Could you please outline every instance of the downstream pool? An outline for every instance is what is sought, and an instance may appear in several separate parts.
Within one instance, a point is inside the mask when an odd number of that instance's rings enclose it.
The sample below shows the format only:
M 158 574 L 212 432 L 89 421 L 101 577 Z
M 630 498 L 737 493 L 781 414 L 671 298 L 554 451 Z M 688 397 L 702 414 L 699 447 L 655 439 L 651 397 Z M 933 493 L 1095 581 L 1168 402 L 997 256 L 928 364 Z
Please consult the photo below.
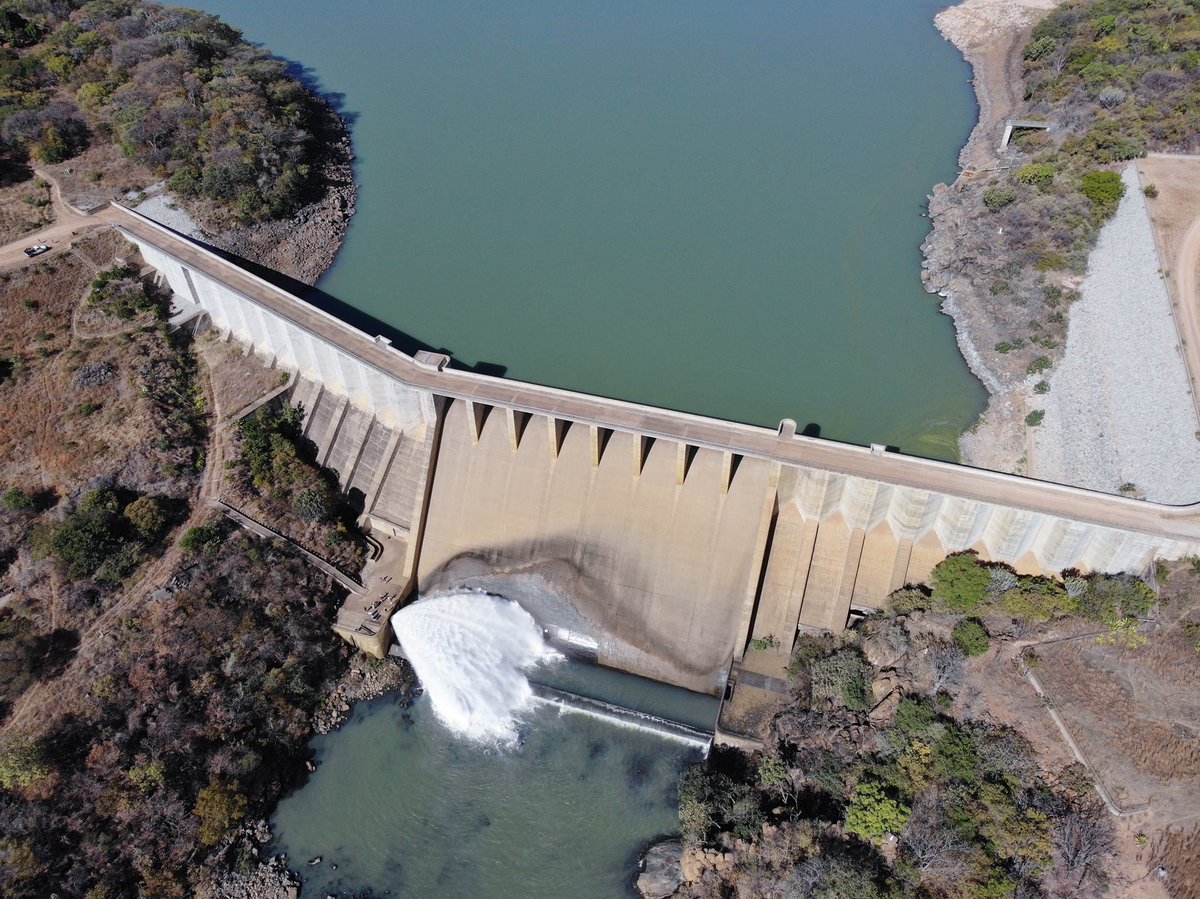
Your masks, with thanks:
M 626 894 L 643 844 L 677 830 L 677 779 L 684 765 L 700 760 L 699 751 L 653 734 L 541 705 L 522 719 L 520 745 L 509 748 L 482 747 L 453 736 L 431 713 L 428 703 L 420 700 L 406 713 L 394 696 L 358 705 L 341 731 L 313 739 L 318 768 L 305 787 L 282 802 L 272 824 L 278 846 L 305 879 L 304 896 L 354 895 L 362 891 L 408 897 L 520 897 L 524 899 L 609 899 Z M 694 724 L 712 726 L 717 701 L 600 669 L 561 664 L 538 673 L 540 679 Z M 320 856 L 319 866 L 305 863 Z

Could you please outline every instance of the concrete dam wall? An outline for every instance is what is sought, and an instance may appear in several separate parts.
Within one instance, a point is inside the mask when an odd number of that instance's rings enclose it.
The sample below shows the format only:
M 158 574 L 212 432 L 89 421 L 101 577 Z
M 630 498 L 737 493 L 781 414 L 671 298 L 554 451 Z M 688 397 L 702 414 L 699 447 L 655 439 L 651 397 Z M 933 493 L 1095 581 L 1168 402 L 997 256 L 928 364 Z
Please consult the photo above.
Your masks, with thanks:
M 1174 507 L 794 435 L 794 424 L 785 421 L 778 432 L 455 370 L 445 357 L 405 355 L 139 215 L 123 209 L 121 229 L 173 290 L 179 315 L 202 310 L 219 330 L 277 366 L 300 374 L 292 399 L 307 403 L 306 431 L 349 490 L 363 493 L 364 520 L 403 543 L 409 584 L 424 592 L 475 585 L 520 601 L 549 630 L 608 665 L 695 690 L 716 691 L 728 666 L 754 637 L 775 637 L 781 654 L 789 652 L 798 628 L 842 629 L 853 607 L 874 608 L 894 588 L 922 580 L 946 554 L 968 548 L 1027 573 L 1144 571 L 1156 557 L 1172 559 L 1200 551 L 1200 516 L 1195 506 Z M 388 628 L 339 621 L 339 632 L 371 653 L 387 651 Z

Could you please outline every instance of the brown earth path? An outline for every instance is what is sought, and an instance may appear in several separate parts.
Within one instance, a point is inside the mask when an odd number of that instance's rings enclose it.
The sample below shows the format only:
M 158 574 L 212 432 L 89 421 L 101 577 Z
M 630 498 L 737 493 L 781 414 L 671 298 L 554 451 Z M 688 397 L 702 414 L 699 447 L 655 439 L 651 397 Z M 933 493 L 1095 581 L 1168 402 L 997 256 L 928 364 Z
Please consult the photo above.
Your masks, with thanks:
M 1200 156 L 1154 153 L 1136 163 L 1142 186 L 1153 185 L 1158 195 L 1147 200 L 1161 267 L 1171 298 L 1173 312 L 1198 414 L 1200 416 Z
M 16 240 L 0 247 L 0 272 L 10 271 L 70 251 L 72 239 L 92 231 L 113 224 L 116 219 L 112 209 L 105 207 L 89 215 L 85 215 L 68 204 L 63 198 L 60 186 L 54 178 L 42 170 L 35 170 L 36 176 L 48 182 L 51 188 L 51 200 L 54 217 L 53 223 L 39 230 L 25 234 Z M 25 255 L 24 248 L 44 243 L 51 248 L 49 252 L 32 258 Z

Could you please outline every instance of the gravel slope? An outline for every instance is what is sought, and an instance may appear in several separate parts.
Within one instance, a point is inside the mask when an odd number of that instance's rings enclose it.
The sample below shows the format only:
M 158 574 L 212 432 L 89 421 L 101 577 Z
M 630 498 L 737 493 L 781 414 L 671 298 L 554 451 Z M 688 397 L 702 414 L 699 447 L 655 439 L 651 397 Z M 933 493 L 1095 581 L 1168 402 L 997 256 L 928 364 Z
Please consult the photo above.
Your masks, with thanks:
M 1167 288 L 1163 278 L 1146 205 L 1133 165 L 1122 173 L 1127 192 L 1114 218 L 1104 227 L 1091 257 L 1080 300 L 1071 307 L 1065 357 L 1050 376 L 1051 391 L 1043 397 L 1031 394 L 1030 405 L 1046 410 L 1043 425 L 1033 430 L 1030 473 L 1035 477 L 1113 492 L 1130 483 L 1148 499 L 1174 504 L 1200 500 L 1200 431 Z

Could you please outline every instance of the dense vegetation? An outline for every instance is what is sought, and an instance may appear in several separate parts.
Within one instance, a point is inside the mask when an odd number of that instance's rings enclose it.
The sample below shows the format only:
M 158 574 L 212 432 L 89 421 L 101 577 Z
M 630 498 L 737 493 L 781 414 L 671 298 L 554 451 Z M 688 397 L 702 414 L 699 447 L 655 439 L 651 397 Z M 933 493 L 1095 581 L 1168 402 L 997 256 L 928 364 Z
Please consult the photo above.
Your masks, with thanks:
M 230 462 L 230 480 L 240 507 L 259 520 L 268 522 L 319 555 L 327 557 L 348 572 L 356 573 L 363 563 L 363 549 L 354 527 L 355 510 L 348 506 L 339 489 L 337 473 L 317 463 L 315 446 L 302 435 L 303 409 L 286 404 L 269 404 L 237 422 L 237 457 Z
M 858 698 L 865 665 L 867 690 L 877 673 L 858 649 L 828 638 L 801 638 L 791 667 L 796 696 L 773 720 L 764 753 L 752 759 L 735 752 L 717 753 L 709 766 L 690 769 L 681 781 L 681 824 L 686 846 L 725 849 L 727 863 L 713 866 L 689 889 L 694 896 L 779 897 L 979 897 L 1039 896 L 1048 884 L 1083 893 L 1103 882 L 1102 862 L 1113 846 L 1111 822 L 1082 773 L 1074 768 L 1047 778 L 1027 740 L 1011 729 L 979 721 L 960 720 L 952 712 L 962 681 L 963 655 L 954 646 L 911 633 L 900 619 L 881 624 L 874 635 L 898 653 L 937 658 L 921 670 L 905 671 L 906 693 L 888 714 L 866 714 Z
M 976 615 L 999 614 L 1028 626 L 1072 616 L 1101 624 L 1109 629 L 1109 639 L 1132 644 L 1145 640 L 1138 633 L 1139 621 L 1150 613 L 1156 600 L 1153 590 L 1143 581 L 1135 577 L 1094 575 L 1085 577 L 1067 571 L 1062 580 L 1047 577 L 1019 575 L 1006 565 L 984 563 L 971 551 L 950 556 L 937 565 L 932 574 L 932 591 L 922 587 L 909 587 L 892 594 L 890 604 L 896 612 L 905 613 L 920 610 Z M 987 651 L 987 634 L 975 618 L 962 620 L 956 629 L 955 639 L 969 655 L 977 654 L 971 650 Z
M 210 852 L 241 819 L 265 812 L 280 796 L 288 770 L 299 762 L 323 683 L 345 651 L 328 632 L 336 601 L 326 580 L 292 555 L 216 523 L 220 541 L 201 566 L 187 562 L 175 573 L 169 594 L 125 621 L 97 664 L 89 692 L 64 699 L 55 717 L 36 738 L 11 731 L 0 743 L 0 894 L 5 896 L 180 897 L 193 895 L 217 859 Z
M 185 196 L 207 199 L 245 222 L 289 216 L 303 203 L 315 148 L 312 137 L 315 108 L 303 86 L 285 73 L 285 64 L 242 40 L 240 33 L 210 14 L 130 0 L 60 0 L 51 4 L 33 0 L 6 0 L 0 8 L 0 132 L 9 148 L 48 164 L 68 160 L 96 141 L 114 142 L 128 155 L 168 178 L 171 189 Z
M 1018 132 L 1017 140 L 1029 161 L 1004 175 L 983 194 L 986 206 L 999 215 L 1006 243 L 1021 264 L 1032 264 L 1036 272 L 1082 272 L 1099 226 L 1114 212 L 1124 190 L 1118 174 L 1109 167 L 1146 154 L 1147 150 L 1191 149 L 1200 131 L 1200 6 L 1173 0 L 1092 0 L 1064 4 L 1037 25 L 1025 53 L 1025 113 L 1055 123 L 1055 132 Z M 1008 201 L 997 205 L 998 193 Z

